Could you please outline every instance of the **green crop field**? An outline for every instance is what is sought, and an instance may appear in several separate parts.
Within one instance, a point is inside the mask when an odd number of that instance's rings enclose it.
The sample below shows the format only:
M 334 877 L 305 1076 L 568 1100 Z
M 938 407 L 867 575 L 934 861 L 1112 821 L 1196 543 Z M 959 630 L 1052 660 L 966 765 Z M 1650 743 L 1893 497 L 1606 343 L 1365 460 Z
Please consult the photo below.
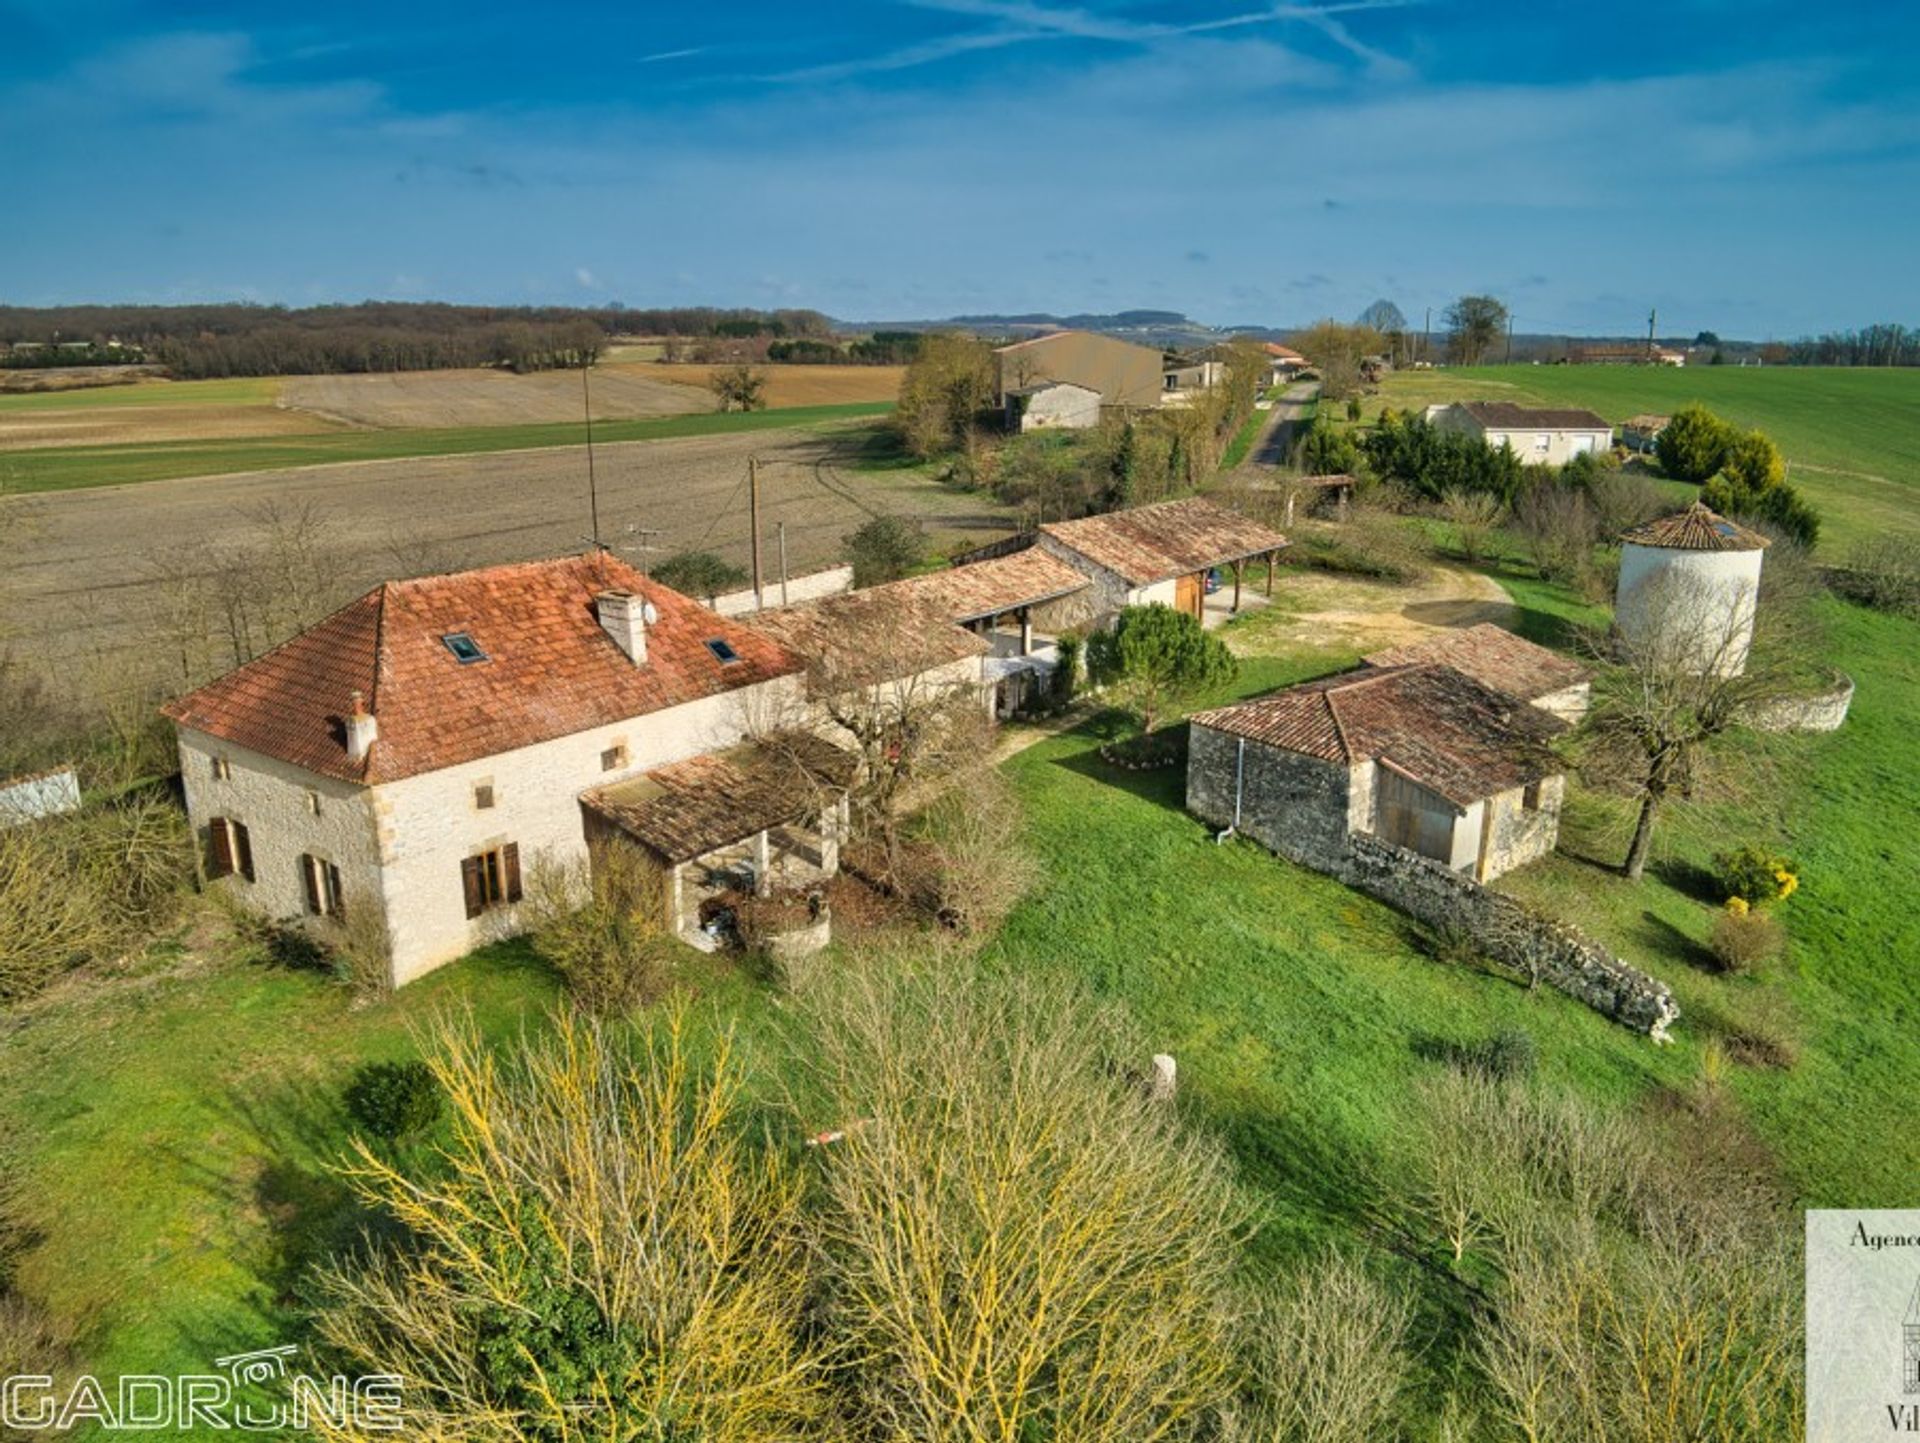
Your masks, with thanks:
M 201 381 L 145 381 L 132 385 L 96 386 L 64 390 L 0 395 L 0 416 L 34 411 L 109 408 L 205 406 L 271 406 L 278 400 L 281 384 L 280 378 L 236 378 Z
M 456 455 L 580 445 L 584 429 L 575 422 L 437 429 L 335 431 L 309 435 L 205 441 L 178 441 L 22 450 L 0 460 L 0 478 L 18 492 L 43 492 L 335 463 Z M 886 414 L 892 403 L 873 402 L 772 409 L 746 413 L 700 413 L 660 418 L 595 422 L 593 433 L 597 442 L 641 441 L 773 429 Z
M 1740 426 L 1762 429 L 1775 439 L 1790 462 L 1790 479 L 1822 513 L 1824 550 L 1843 549 L 1850 542 L 1888 530 L 1920 531 L 1920 369 L 1728 367 L 1491 366 L 1393 374 L 1382 387 L 1379 401 L 1400 408 L 1456 399 L 1497 399 L 1539 404 L 1587 406 L 1615 423 L 1639 413 L 1666 414 L 1695 401 Z

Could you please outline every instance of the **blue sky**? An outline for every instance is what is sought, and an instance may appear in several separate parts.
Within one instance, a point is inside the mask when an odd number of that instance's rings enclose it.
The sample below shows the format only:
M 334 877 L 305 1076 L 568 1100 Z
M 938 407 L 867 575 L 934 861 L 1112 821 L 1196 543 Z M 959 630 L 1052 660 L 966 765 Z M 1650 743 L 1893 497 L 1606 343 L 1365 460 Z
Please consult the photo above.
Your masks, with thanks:
M 430 298 L 498 302 L 797 305 L 859 320 L 991 310 L 1176 309 L 1215 323 L 1296 324 L 1391 297 L 1415 320 L 1465 290 L 1501 294 L 1526 331 L 1634 332 L 1657 305 L 1663 334 L 1783 336 L 1886 319 L 1919 324 L 1920 5 L 1792 0 L 1433 0 L 1429 3 L 1060 3 L 1050 0 L 526 6 L 224 3 L 220 0 L 0 0 L 0 301 Z

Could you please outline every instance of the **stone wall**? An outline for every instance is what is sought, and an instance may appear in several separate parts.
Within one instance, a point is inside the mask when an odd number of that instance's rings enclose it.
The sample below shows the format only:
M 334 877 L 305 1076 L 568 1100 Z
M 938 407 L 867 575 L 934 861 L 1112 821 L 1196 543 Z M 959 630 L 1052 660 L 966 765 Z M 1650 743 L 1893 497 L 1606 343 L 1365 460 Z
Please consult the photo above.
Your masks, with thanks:
M 773 607 L 804 602 L 844 593 L 853 589 L 853 569 L 848 563 L 789 577 L 785 590 L 785 600 L 777 576 L 763 573 L 763 591 L 766 606 Z M 717 595 L 711 599 L 710 609 L 725 617 L 744 617 L 758 611 L 760 607 L 753 589 L 749 586 Z
M 1551 853 L 1556 844 L 1565 787 L 1565 777 L 1557 775 L 1540 780 L 1534 807 L 1526 806 L 1526 788 L 1515 788 L 1489 799 L 1485 823 L 1492 831 L 1487 843 L 1485 877 L 1492 878 Z
M 1622 961 L 1571 925 L 1557 921 L 1442 865 L 1367 835 L 1349 837 L 1345 863 L 1335 875 L 1430 926 L 1457 928 L 1467 933 L 1495 961 L 1553 986 L 1616 1021 L 1663 1042 L 1680 1012 L 1667 985 Z
M 1188 810 L 1218 829 L 1236 825 L 1237 831 L 1287 858 L 1319 870 L 1337 872 L 1346 857 L 1351 787 L 1350 769 L 1253 742 L 1245 742 L 1238 822 L 1235 818 L 1236 770 L 1241 764 L 1241 738 L 1196 723 L 1190 728 L 1186 803 Z
M 1827 690 L 1807 696 L 1781 699 L 1753 708 L 1745 720 L 1755 729 L 1772 732 L 1832 732 L 1844 724 L 1855 690 L 1854 680 L 1842 674 L 1836 684 Z
M 76 811 L 82 804 L 82 795 L 75 772 L 68 766 L 0 782 L 0 828 L 44 817 Z

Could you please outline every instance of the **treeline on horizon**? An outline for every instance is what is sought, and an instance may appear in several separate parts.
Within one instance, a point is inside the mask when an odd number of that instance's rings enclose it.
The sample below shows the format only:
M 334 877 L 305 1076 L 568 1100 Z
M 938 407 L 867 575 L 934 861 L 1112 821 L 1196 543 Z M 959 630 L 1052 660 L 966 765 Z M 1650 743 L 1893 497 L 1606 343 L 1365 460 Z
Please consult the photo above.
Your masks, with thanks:
M 38 308 L 0 306 L 0 341 L 10 348 L 0 364 L 11 368 L 125 363 L 132 359 L 161 366 L 178 379 L 402 371 L 499 365 L 519 371 L 575 366 L 598 359 L 611 335 L 631 334 L 832 344 L 830 321 L 817 311 L 702 307 L 656 309 L 474 306 L 421 302 L 367 302 L 297 308 L 239 303 L 170 306 L 96 305 Z

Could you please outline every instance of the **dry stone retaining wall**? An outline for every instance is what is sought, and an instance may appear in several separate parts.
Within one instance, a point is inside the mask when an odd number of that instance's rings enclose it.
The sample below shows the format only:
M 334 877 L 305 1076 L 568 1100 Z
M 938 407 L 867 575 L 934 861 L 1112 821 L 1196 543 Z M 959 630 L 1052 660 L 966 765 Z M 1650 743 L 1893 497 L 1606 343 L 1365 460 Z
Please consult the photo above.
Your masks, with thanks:
M 1347 863 L 1339 874 L 1343 880 L 1431 926 L 1454 927 L 1465 932 L 1496 961 L 1544 981 L 1620 1023 L 1649 1035 L 1657 1042 L 1668 1041 L 1667 1030 L 1680 1013 L 1667 985 L 1621 960 L 1573 926 L 1550 918 L 1441 864 L 1370 836 L 1352 835 Z

